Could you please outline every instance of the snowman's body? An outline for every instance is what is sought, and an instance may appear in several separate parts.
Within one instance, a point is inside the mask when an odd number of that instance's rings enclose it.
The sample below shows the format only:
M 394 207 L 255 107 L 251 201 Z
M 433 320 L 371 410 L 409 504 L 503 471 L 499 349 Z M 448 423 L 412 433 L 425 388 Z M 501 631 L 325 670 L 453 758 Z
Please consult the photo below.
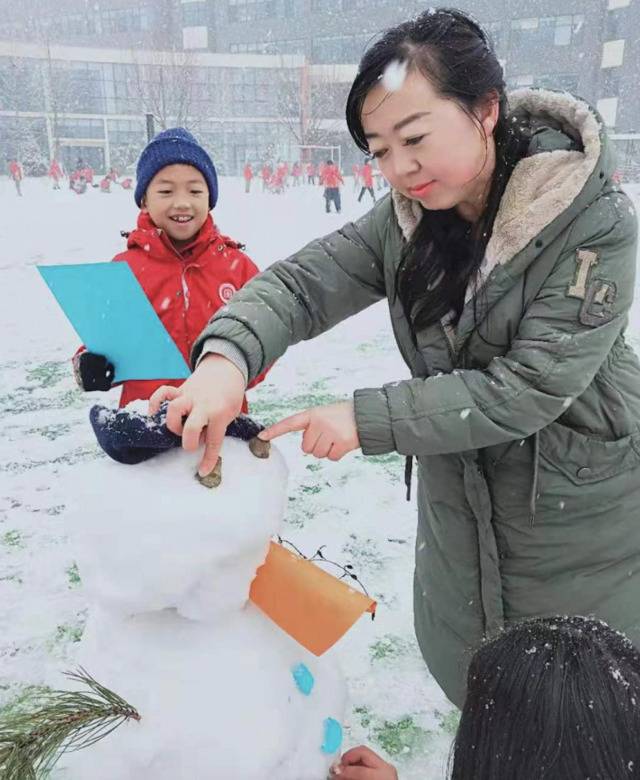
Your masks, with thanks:
M 338 670 L 328 657 L 316 658 L 276 626 L 248 600 L 250 584 L 267 551 L 269 539 L 279 528 L 286 499 L 286 465 L 276 449 L 268 460 L 255 459 L 244 442 L 226 438 L 223 449 L 223 479 L 221 487 L 208 490 L 194 478 L 199 456 L 175 450 L 135 467 L 100 461 L 80 476 L 85 487 L 75 525 L 78 565 L 90 599 L 90 612 L 77 661 L 99 681 L 119 694 L 140 711 L 141 722 L 128 722 L 89 749 L 65 755 L 62 763 L 70 780 L 258 780 L 324 780 L 333 757 L 327 750 L 325 731 L 329 719 L 342 721 L 346 692 Z M 303 664 L 314 679 L 312 690 L 306 694 L 297 686 L 292 672 Z

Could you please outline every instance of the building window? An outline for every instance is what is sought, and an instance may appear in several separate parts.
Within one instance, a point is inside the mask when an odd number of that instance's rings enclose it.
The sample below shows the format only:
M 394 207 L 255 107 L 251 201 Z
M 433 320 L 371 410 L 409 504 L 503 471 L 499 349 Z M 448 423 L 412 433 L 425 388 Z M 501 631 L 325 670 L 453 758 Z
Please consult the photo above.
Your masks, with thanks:
M 618 99 L 617 97 L 609 97 L 598 100 L 597 105 L 597 109 L 600 113 L 607 127 L 614 128 L 616 124 L 617 117 Z
M 620 39 L 618 40 L 606 41 L 603 45 L 601 64 L 601 68 L 607 68 L 618 67 L 622 65 L 624 57 L 625 39 Z
M 188 27 L 183 27 L 183 49 L 187 50 L 204 49 L 208 48 L 208 26 L 190 26 Z
M 228 46 L 231 53 L 248 53 L 271 54 L 303 54 L 305 51 L 305 39 L 292 39 L 290 40 L 278 40 L 270 41 L 266 40 L 254 42 L 232 43 Z
M 554 74 L 543 74 L 535 77 L 533 84 L 536 87 L 569 92 L 575 94 L 578 90 L 578 74 L 556 73 Z
M 104 122 L 100 119 L 69 119 L 63 118 L 57 121 L 56 136 L 60 138 L 89 139 L 100 139 L 104 138 Z
M 208 22 L 207 6 L 205 1 L 200 0 L 193 2 L 185 2 L 183 0 L 182 11 L 182 23 L 184 27 L 189 27 L 206 26 Z
M 115 34 L 128 33 L 142 31 L 149 29 L 150 23 L 147 7 L 137 7 L 135 8 L 128 8 L 104 10 L 101 12 L 102 30 L 103 34 Z
M 565 46 L 578 43 L 581 39 L 584 20 L 582 15 L 564 16 L 530 17 L 511 20 L 511 44 L 517 47 L 530 45 L 537 47 L 545 44 L 559 46 Z
M 275 0 L 229 0 L 228 11 L 228 22 L 245 22 L 274 17 L 276 10 L 276 4 Z
M 342 64 L 355 63 L 359 62 L 372 36 L 368 34 L 347 35 L 320 37 L 312 39 L 312 61 L 319 64 L 337 63 Z

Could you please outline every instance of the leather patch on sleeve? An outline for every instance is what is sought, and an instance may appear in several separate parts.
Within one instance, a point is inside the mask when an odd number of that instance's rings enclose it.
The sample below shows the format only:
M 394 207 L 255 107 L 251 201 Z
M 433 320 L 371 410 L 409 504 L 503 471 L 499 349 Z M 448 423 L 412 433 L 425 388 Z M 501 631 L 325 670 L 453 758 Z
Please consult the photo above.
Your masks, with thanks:
M 615 283 L 600 279 L 596 279 L 587 288 L 583 304 L 580 311 L 579 319 L 582 324 L 591 327 L 597 327 L 610 321 L 616 316 L 613 308 L 617 295 L 617 288 Z

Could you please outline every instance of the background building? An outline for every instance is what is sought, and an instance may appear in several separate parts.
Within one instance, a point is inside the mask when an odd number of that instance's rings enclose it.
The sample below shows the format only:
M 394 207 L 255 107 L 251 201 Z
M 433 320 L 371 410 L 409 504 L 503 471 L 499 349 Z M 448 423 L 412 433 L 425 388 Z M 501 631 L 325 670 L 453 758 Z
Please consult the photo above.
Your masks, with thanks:
M 295 159 L 298 144 L 341 145 L 347 164 L 360 155 L 349 140 L 343 118 L 346 95 L 362 52 L 381 30 L 424 10 L 424 3 L 413 0 L 165 0 L 26 0 L 0 0 L 0 149 L 12 147 L 17 137 L 32 138 L 33 157 L 46 140 L 47 153 L 57 145 L 68 159 L 81 147 L 98 164 L 128 165 L 145 139 L 144 113 L 153 113 L 158 127 L 179 122 L 187 124 L 212 145 L 223 170 L 236 173 L 246 159 L 285 156 Z M 569 90 L 595 103 L 618 141 L 627 170 L 640 155 L 635 134 L 640 133 L 640 0 L 490 0 L 465 0 L 457 5 L 473 14 L 491 32 L 510 87 L 541 86 Z

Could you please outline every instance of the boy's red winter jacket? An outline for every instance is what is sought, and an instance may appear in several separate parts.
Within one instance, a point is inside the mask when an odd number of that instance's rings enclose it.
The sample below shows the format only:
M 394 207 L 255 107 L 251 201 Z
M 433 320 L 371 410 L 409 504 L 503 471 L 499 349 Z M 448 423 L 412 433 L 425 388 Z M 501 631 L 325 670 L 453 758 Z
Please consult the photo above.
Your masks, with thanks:
M 343 179 L 339 170 L 336 165 L 326 165 L 321 175 L 321 183 L 327 188 L 338 188 L 343 181 Z
M 373 187 L 373 171 L 372 167 L 368 162 L 362 166 L 361 171 L 361 175 L 363 183 L 363 186 L 369 188 Z
M 258 273 L 258 269 L 235 241 L 219 233 L 210 215 L 191 243 L 178 252 L 166 234 L 154 225 L 147 213 L 140 212 L 136 229 L 128 237 L 127 250 L 115 257 L 114 261 L 127 262 L 162 322 L 188 363 L 191 347 L 215 312 L 228 301 L 237 290 Z M 179 386 L 184 380 L 130 380 L 124 382 L 120 405 L 125 406 L 133 400 L 146 399 L 162 384 Z M 248 386 L 255 386 L 264 378 L 263 374 Z M 248 411 L 245 398 L 242 411 Z

